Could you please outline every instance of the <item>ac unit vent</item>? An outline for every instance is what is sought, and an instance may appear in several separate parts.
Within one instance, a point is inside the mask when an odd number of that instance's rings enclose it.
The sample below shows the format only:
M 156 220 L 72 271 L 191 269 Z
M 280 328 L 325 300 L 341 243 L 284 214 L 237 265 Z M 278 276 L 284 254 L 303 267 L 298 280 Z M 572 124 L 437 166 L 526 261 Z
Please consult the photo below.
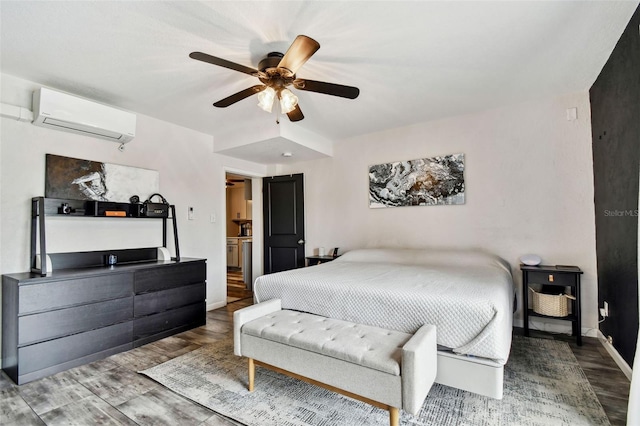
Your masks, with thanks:
M 75 96 L 45 88 L 35 90 L 33 96 L 34 118 L 33 124 L 39 126 L 105 139 L 121 143 L 127 143 L 135 137 L 136 123 L 136 115 L 132 113 Z

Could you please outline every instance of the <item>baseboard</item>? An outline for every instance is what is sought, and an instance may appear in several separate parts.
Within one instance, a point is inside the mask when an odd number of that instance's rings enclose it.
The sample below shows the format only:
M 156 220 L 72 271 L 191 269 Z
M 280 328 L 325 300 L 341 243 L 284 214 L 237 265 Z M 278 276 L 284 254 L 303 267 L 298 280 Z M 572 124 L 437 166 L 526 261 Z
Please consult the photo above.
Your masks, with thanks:
M 533 318 L 529 318 L 529 326 L 531 330 L 535 330 L 552 333 L 571 335 L 572 334 L 571 323 L 567 321 L 555 320 L 559 322 L 547 322 L 539 321 Z M 598 329 L 582 327 L 581 332 L 582 336 L 593 337 L 598 337 Z M 525 322 L 521 319 L 514 319 L 513 326 L 523 328 Z
M 618 366 L 629 380 L 631 381 L 632 375 L 632 368 L 628 364 L 621 356 L 614 346 L 607 341 L 607 339 L 599 329 L 598 332 L 598 338 L 603 346 L 611 356 Z
M 209 311 L 213 310 L 226 306 L 226 301 L 218 301 L 220 302 L 215 302 L 207 303 L 206 306 L 206 310 Z

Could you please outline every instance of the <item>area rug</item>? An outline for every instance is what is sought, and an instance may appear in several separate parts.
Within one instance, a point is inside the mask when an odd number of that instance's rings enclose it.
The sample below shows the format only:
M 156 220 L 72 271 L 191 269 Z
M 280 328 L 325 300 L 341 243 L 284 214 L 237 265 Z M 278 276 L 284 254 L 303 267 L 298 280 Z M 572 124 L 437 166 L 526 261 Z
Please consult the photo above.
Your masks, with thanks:
M 259 367 L 256 368 L 256 389 L 252 394 L 247 391 L 247 359 L 233 355 L 233 341 L 229 339 L 209 345 L 141 372 L 177 393 L 231 419 L 246 425 L 310 425 L 323 426 L 388 425 L 388 412 L 323 389 Z M 552 425 L 610 425 L 608 419 L 592 388 L 567 343 L 551 340 L 515 336 L 509 360 L 505 368 L 504 400 L 497 400 L 441 385 L 434 384 L 419 414 L 415 416 L 402 412 L 401 425 L 480 425 L 484 426 L 507 425 L 547 426 Z

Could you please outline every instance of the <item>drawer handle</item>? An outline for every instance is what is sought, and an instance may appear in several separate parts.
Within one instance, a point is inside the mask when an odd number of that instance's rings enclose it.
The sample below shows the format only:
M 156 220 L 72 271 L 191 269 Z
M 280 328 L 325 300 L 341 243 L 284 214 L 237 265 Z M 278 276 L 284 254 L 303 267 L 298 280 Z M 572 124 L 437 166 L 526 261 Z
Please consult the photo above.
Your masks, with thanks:
M 548 277 L 548 281 L 550 282 L 554 282 L 554 278 L 553 274 L 549 274 Z

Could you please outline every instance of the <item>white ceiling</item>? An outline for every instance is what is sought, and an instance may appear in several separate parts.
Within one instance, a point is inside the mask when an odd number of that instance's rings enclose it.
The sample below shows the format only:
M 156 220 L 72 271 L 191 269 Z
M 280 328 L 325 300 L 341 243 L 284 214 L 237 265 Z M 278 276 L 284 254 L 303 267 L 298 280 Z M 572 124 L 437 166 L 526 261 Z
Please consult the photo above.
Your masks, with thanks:
M 257 83 L 255 77 L 190 59 L 189 52 L 200 51 L 252 67 L 269 51 L 284 52 L 298 33 L 317 39 L 322 48 L 298 72 L 298 77 L 356 86 L 362 90 L 358 99 L 351 100 L 296 90 L 305 119 L 295 125 L 332 142 L 348 137 L 537 98 L 587 90 L 598 75 L 639 2 L 593 1 L 496 2 L 344 1 L 337 2 L 143 1 L 0 1 L 0 6 L 0 68 L 2 72 L 204 132 L 218 137 L 275 122 L 276 116 L 259 110 L 255 96 L 224 109 L 214 108 L 211 103 Z M 252 141 L 275 140 L 256 134 Z

